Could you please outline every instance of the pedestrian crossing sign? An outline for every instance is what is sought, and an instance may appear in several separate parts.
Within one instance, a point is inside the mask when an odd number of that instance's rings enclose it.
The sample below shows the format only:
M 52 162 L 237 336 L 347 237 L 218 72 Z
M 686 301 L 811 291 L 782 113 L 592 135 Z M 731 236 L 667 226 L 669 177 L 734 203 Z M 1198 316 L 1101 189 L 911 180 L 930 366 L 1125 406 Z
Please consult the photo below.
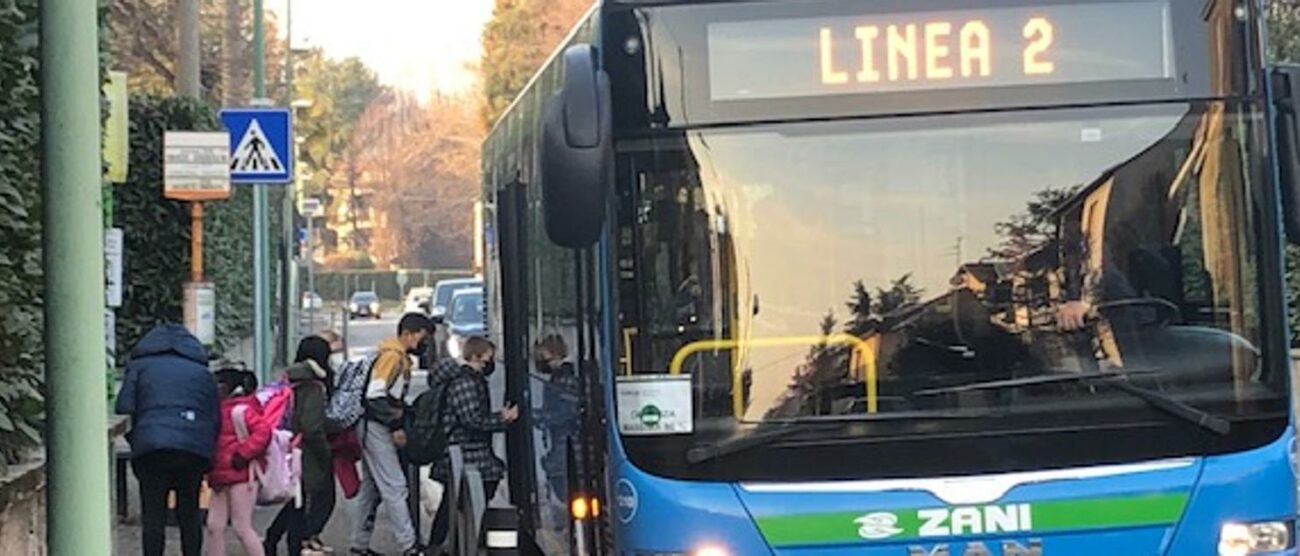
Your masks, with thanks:
M 230 182 L 240 184 L 286 184 L 293 181 L 292 125 L 289 111 L 285 109 L 261 108 L 229 109 L 221 111 L 221 119 L 230 135 L 231 153 Z

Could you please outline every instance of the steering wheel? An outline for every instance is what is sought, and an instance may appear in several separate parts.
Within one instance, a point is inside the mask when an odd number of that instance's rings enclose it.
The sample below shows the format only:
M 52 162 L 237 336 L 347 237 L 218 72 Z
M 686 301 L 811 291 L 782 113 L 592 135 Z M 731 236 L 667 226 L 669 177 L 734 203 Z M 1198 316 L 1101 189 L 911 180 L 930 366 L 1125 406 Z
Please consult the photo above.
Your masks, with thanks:
M 1100 318 L 1105 311 L 1115 309 L 1138 308 L 1143 307 L 1155 309 L 1159 318 L 1156 324 L 1160 326 L 1167 326 L 1180 317 L 1183 312 L 1178 305 L 1165 299 L 1148 297 L 1149 298 L 1131 298 L 1121 299 L 1099 303 L 1094 307 L 1092 312 L 1096 318 Z

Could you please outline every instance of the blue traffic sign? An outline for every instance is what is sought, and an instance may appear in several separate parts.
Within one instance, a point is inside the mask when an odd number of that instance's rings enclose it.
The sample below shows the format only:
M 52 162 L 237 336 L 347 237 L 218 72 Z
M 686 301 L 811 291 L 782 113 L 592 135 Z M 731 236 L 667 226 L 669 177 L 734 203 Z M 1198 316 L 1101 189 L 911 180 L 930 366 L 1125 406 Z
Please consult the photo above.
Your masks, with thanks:
M 230 179 L 233 184 L 286 184 L 293 181 L 293 169 L 292 128 L 289 110 L 284 109 L 262 108 L 230 109 L 221 111 L 221 119 L 230 135 L 231 153 Z

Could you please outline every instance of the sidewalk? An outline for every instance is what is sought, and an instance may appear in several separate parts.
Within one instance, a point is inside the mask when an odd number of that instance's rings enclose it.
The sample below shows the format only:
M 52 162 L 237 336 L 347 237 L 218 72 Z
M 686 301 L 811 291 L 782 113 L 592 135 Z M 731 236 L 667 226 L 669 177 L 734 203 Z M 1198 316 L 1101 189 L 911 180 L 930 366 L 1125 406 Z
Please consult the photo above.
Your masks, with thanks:
M 116 523 L 114 531 L 114 554 L 118 556 L 137 556 L 142 554 L 141 539 L 141 530 L 138 525 L 139 515 L 138 488 L 133 476 L 129 480 L 131 520 L 128 524 Z M 346 554 L 349 547 L 349 538 L 354 510 L 354 501 L 344 500 L 340 491 L 339 502 L 322 539 L 335 550 L 335 554 Z M 401 551 L 394 538 L 385 513 L 381 509 L 372 549 L 384 554 L 395 554 Z M 259 508 L 255 515 L 255 527 L 263 534 L 276 515 L 278 508 Z M 180 554 L 179 530 L 170 526 L 167 531 L 167 555 Z M 227 531 L 228 554 L 242 556 L 246 553 L 232 531 Z M 420 523 L 427 535 L 428 521 Z M 282 544 L 280 550 L 281 555 L 286 553 Z

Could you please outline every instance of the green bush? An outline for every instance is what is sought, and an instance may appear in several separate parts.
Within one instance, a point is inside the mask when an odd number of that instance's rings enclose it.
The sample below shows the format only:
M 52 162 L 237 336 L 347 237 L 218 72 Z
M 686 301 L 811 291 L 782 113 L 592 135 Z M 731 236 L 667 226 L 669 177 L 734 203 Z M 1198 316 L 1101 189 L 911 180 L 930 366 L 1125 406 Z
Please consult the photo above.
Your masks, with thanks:
M 159 322 L 182 322 L 183 285 L 189 278 L 190 250 L 189 205 L 162 198 L 162 143 L 164 130 L 220 130 L 215 111 L 206 104 L 191 99 L 133 96 L 131 100 L 131 158 L 128 182 L 114 188 L 115 223 L 125 231 L 124 304 L 117 312 L 118 357 L 123 360 L 140 337 Z M 231 200 L 209 203 L 205 207 L 205 277 L 217 286 L 217 348 L 226 349 L 252 334 L 252 299 L 251 190 L 239 187 Z
M 0 148 L 0 306 L 5 307 L 5 315 L 0 320 L 0 468 L 19 459 L 25 451 L 39 444 L 43 418 L 42 274 L 40 253 L 39 160 L 36 156 L 39 144 L 39 97 L 37 85 L 37 0 L 0 0 L 0 73 Z

